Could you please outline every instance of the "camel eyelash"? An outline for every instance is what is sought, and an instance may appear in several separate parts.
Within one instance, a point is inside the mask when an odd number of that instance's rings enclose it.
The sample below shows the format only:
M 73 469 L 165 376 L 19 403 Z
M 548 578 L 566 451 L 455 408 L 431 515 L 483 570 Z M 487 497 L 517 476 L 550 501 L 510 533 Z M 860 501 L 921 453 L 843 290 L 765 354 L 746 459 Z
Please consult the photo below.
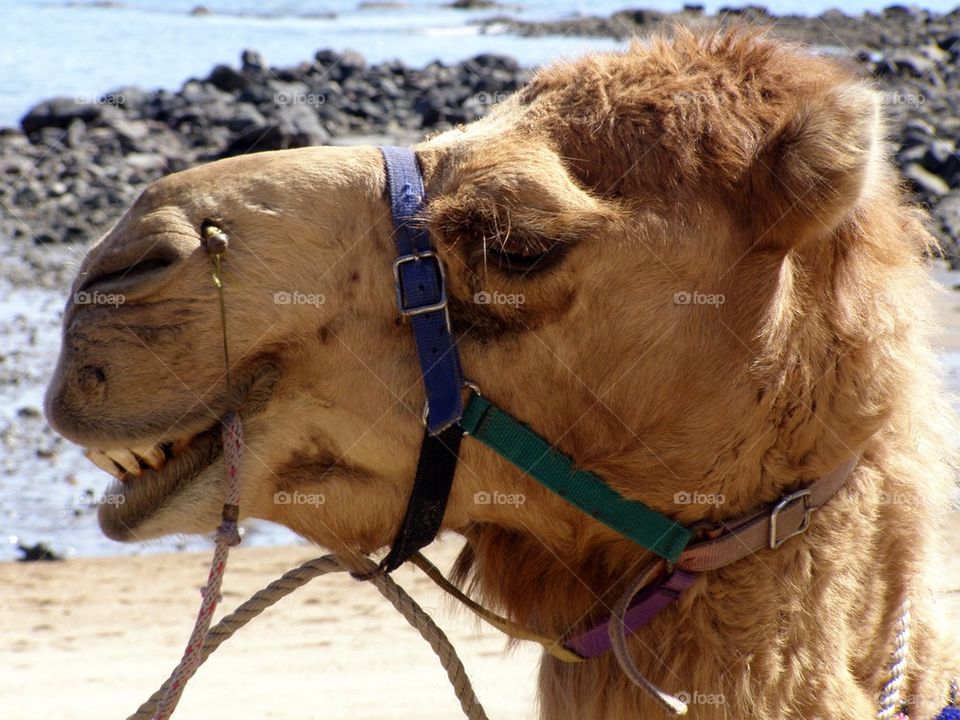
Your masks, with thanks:
M 501 272 L 510 275 L 531 276 L 557 267 L 564 258 L 571 245 L 565 243 L 555 242 L 549 246 L 534 252 L 517 252 L 512 249 L 508 250 L 502 247 L 488 245 L 484 252 L 486 264 L 491 265 Z

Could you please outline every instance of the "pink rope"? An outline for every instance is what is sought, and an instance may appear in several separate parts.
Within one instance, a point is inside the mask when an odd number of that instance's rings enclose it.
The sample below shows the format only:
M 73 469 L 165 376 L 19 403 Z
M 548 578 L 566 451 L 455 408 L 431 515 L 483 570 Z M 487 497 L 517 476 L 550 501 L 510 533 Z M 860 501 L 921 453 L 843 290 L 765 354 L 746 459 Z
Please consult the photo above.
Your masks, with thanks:
M 241 543 L 237 524 L 239 511 L 240 481 L 240 470 L 242 458 L 242 426 L 239 417 L 231 411 L 223 419 L 222 437 L 228 489 L 222 515 L 222 521 L 216 532 L 214 554 L 207 582 L 202 591 L 202 600 L 197 619 L 183 655 L 165 690 L 153 720 L 167 720 L 172 714 L 178 703 L 186 684 L 196 671 L 201 661 L 199 652 L 208 633 L 216 607 L 221 598 L 220 590 L 230 547 Z

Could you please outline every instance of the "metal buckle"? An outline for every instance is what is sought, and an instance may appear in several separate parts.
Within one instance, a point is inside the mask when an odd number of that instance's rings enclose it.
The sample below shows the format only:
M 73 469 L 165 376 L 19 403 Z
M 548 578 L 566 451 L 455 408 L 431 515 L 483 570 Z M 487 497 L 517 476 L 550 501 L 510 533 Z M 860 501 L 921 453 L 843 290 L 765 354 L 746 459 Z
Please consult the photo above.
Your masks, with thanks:
M 393 264 L 393 270 L 395 282 L 395 288 L 398 311 L 402 316 L 413 316 L 447 309 L 447 303 L 445 270 L 442 263 L 433 250 L 424 250 L 397 257 Z M 400 269 L 402 265 L 412 262 L 420 262 L 429 259 L 433 260 L 438 274 L 440 295 L 438 301 L 428 305 L 409 307 L 405 305 Z
M 482 394 L 479 385 L 468 379 L 464 379 L 461 386 L 479 395 Z M 429 400 L 425 399 L 421 417 L 421 421 L 424 426 L 427 426 L 429 415 Z
M 787 540 L 802 533 L 809 527 L 813 510 L 810 503 L 810 488 L 805 488 L 782 498 L 773 508 L 770 513 L 770 522 L 768 544 L 771 549 L 776 549 Z M 802 499 L 805 511 L 803 520 L 798 529 L 781 539 L 778 539 L 778 520 L 780 513 L 787 509 L 794 502 Z

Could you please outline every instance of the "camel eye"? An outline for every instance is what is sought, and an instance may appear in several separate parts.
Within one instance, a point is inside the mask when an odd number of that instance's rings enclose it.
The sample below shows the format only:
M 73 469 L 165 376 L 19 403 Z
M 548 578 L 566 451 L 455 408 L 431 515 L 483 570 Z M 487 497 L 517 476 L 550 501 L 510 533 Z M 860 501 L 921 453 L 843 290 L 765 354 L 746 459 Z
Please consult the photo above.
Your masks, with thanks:
M 542 238 L 525 238 L 508 237 L 504 243 L 495 240 L 487 245 L 486 254 L 489 261 L 499 270 L 508 274 L 527 275 L 540 272 L 556 266 L 562 259 L 568 247 L 563 243 Z

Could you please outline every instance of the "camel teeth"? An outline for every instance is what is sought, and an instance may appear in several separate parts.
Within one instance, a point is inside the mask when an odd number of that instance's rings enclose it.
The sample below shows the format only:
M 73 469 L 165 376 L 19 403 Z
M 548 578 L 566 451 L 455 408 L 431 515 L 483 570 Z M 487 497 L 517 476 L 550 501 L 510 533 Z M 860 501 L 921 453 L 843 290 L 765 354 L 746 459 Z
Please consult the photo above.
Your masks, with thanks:
M 95 465 L 102 470 L 119 479 L 122 477 L 123 473 L 116 463 L 112 460 L 102 451 L 88 448 L 84 450 L 84 455 Z
M 128 449 L 120 449 L 116 450 L 109 450 L 105 451 L 107 456 L 134 477 L 140 477 L 142 474 L 142 469 L 134 454 Z
M 142 449 L 133 449 L 134 454 L 140 458 L 145 463 L 154 470 L 158 471 L 163 465 L 165 461 L 165 456 L 159 445 L 155 445 Z
M 192 440 L 192 436 L 187 438 L 181 438 L 174 441 L 172 445 L 171 451 L 173 455 L 178 455 L 189 446 Z

